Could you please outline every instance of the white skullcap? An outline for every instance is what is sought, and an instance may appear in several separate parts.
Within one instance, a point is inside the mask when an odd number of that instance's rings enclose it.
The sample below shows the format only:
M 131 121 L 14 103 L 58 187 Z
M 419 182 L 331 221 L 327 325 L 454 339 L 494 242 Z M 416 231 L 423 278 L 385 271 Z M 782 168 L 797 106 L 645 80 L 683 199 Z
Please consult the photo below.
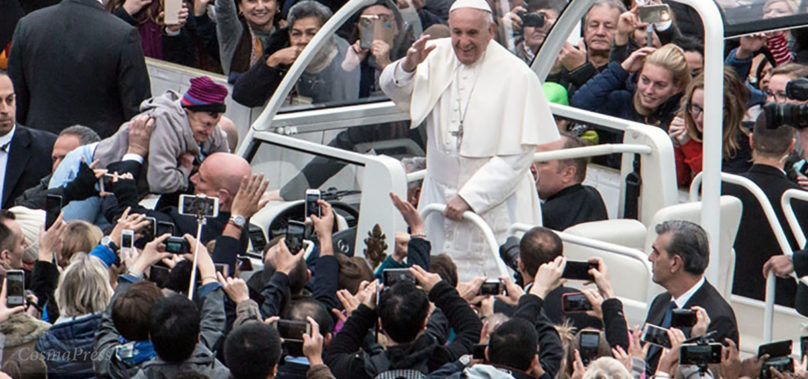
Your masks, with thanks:
M 20 206 L 14 206 L 8 210 L 14 214 L 16 223 L 20 226 L 28 246 L 24 252 L 24 260 L 29 261 L 36 261 L 38 257 L 39 230 L 45 224 L 46 212 L 43 210 L 35 210 Z
M 452 4 L 450 8 L 450 13 L 455 10 L 461 8 L 472 8 L 477 9 L 491 13 L 493 13 L 487 1 L 485 0 L 455 0 Z

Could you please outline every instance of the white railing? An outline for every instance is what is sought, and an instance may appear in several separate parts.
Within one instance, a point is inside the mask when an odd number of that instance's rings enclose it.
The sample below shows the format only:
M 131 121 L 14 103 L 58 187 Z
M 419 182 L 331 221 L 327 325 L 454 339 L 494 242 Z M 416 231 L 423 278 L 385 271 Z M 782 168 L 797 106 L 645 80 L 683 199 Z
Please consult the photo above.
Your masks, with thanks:
M 776 214 L 767 197 L 760 187 L 750 180 L 741 176 L 725 173 L 721 173 L 721 180 L 724 182 L 735 184 L 743 187 L 751 193 L 756 199 L 760 205 L 783 254 L 791 256 L 793 252 L 788 241 L 783 229 L 778 220 Z M 763 338 L 764 342 L 770 342 L 772 338 L 775 293 L 775 289 L 776 280 L 773 272 L 770 272 L 766 280 L 765 305 L 763 327 Z M 690 187 L 690 201 L 698 201 L 703 173 L 699 173 L 693 180 Z
M 509 277 L 510 273 L 504 263 L 500 258 L 498 253 L 499 249 L 499 245 L 493 232 L 485 221 L 478 215 L 467 210 L 463 215 L 464 220 L 473 224 L 481 230 L 491 253 L 491 258 L 495 261 L 500 277 Z M 421 218 L 425 220 L 429 215 L 436 214 L 444 218 L 443 213 L 447 205 L 434 203 L 426 205 L 420 212 Z

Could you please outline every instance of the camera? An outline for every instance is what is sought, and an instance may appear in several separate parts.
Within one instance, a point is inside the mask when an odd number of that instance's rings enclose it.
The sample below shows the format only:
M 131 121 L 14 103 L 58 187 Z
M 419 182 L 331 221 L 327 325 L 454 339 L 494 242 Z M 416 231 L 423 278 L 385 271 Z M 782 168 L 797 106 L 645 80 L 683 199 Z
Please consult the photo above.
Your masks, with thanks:
M 758 348 L 758 357 L 768 354 L 769 358 L 763 363 L 759 378 L 766 379 L 773 377 L 769 368 L 776 368 L 780 373 L 789 372 L 794 372 L 794 365 L 790 355 L 792 351 L 792 340 L 783 340 L 761 345 Z
M 544 12 L 518 12 L 517 14 L 522 21 L 522 27 L 531 27 L 540 28 L 544 26 L 546 16 Z
M 165 247 L 165 251 L 170 253 L 177 254 L 186 254 L 190 253 L 190 244 L 185 238 L 181 237 L 175 237 L 173 236 L 168 238 L 164 241 Z
M 505 264 L 513 270 L 518 272 L 518 259 L 520 255 L 520 238 L 513 236 L 509 236 L 506 240 L 499 248 L 499 253 L 500 257 Z
M 799 129 L 808 127 L 808 104 L 767 103 L 763 107 L 763 113 L 766 118 L 766 126 L 772 130 L 782 125 L 789 125 Z M 808 78 L 793 79 L 787 82 L 785 91 L 788 98 L 799 101 L 808 101 Z
M 486 280 L 481 286 L 478 295 L 500 295 L 505 293 L 505 287 L 503 282 L 498 279 L 493 279 L 491 280 Z
M 705 366 L 711 364 L 716 364 L 721 363 L 722 344 L 718 343 L 699 343 L 695 344 L 682 344 L 680 350 L 680 364 L 685 365 L 690 365 Z

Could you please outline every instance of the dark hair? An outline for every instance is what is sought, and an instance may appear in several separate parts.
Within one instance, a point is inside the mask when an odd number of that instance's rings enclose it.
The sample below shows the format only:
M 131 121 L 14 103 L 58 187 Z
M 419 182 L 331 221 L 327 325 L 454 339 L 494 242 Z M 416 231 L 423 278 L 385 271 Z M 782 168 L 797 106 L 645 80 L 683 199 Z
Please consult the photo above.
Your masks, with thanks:
M 182 295 L 172 295 L 159 300 L 154 304 L 150 313 L 149 336 L 158 357 L 167 362 L 176 363 L 183 362 L 191 356 L 197 343 L 200 331 L 200 314 L 195 304 Z
M 339 264 L 338 285 L 339 289 L 345 289 L 354 294 L 358 291 L 359 284 L 363 281 L 367 281 L 369 282 L 373 280 L 373 273 L 365 260 L 360 257 L 349 257 L 343 254 L 334 254 Z
M 5 224 L 5 219 L 0 217 L 0 251 L 8 249 L 11 249 L 16 241 L 16 237 L 13 233 L 11 229 Z
M 171 289 L 173 291 L 182 294 L 187 294 L 188 292 L 190 278 L 193 265 L 191 261 L 185 259 L 180 261 L 170 270 L 169 277 L 165 284 L 165 288 Z
M 787 154 L 792 141 L 795 135 L 795 130 L 790 126 L 786 125 L 782 125 L 776 128 L 772 129 L 767 126 L 768 122 L 765 112 L 761 112 L 755 123 L 752 135 L 753 149 L 755 155 L 771 158 L 780 158 Z
M 393 286 L 385 289 L 382 293 L 378 308 L 382 328 L 392 340 L 398 343 L 404 343 L 413 341 L 423 328 L 429 308 L 429 300 L 424 292 L 408 282 L 398 282 Z
M 655 226 L 655 230 L 658 235 L 669 233 L 670 237 L 668 244 L 665 248 L 669 255 L 679 255 L 683 261 L 685 271 L 694 275 L 701 275 L 705 270 L 709 262 L 709 248 L 707 234 L 699 225 L 688 221 L 680 220 L 669 220 Z
M 517 318 L 513 318 L 503 323 L 489 336 L 488 351 L 488 362 L 513 368 L 525 371 L 529 369 L 532 361 L 537 353 L 538 334 L 534 326 L 529 322 L 523 319 Z
M 568 166 L 574 166 L 576 171 L 575 176 L 575 181 L 579 184 L 585 180 L 587 171 L 587 165 L 590 159 L 586 157 L 578 157 L 580 158 L 560 159 L 558 169 L 560 170 Z M 587 146 L 588 144 L 580 138 L 566 132 L 561 134 L 563 139 L 562 149 L 578 148 Z
M 430 265 L 429 272 L 436 273 L 445 281 L 453 287 L 456 287 L 458 282 L 458 276 L 457 267 L 449 255 L 445 254 L 441 254 L 437 255 L 430 256 Z
M 140 281 L 132 284 L 124 293 L 117 296 L 111 308 L 111 314 L 115 327 L 121 335 L 121 336 L 130 341 L 145 341 L 149 340 L 149 318 L 151 310 L 155 303 L 163 297 L 161 290 L 152 282 L 148 281 Z
M 73 125 L 62 130 L 59 134 L 59 136 L 68 135 L 74 135 L 79 137 L 81 145 L 85 145 L 96 142 L 100 141 L 100 136 L 92 129 L 88 127 L 81 125 Z
M 240 379 L 262 379 L 268 377 L 272 373 L 280 358 L 281 352 L 281 344 L 279 335 L 276 329 L 259 321 L 249 321 L 231 330 L 224 343 L 224 358 L 233 378 Z
M 702 41 L 694 37 L 685 34 L 677 36 L 673 43 L 681 48 L 685 52 L 696 52 L 703 56 L 704 56 L 704 45 Z
M 534 12 L 538 10 L 542 10 L 551 9 L 560 12 L 566 5 L 566 1 L 562 0 L 529 0 L 526 2 L 527 6 L 526 7 L 528 12 Z
M 526 272 L 531 276 L 535 276 L 538 269 L 542 264 L 549 262 L 562 255 L 563 251 L 562 239 L 552 230 L 544 227 L 538 226 L 527 231 L 523 236 L 520 242 L 520 259 Z
M 317 300 L 310 298 L 304 298 L 294 301 L 286 308 L 282 314 L 283 319 L 309 322 L 306 317 L 312 317 L 319 325 L 319 332 L 324 336 L 332 332 L 334 328 L 334 322 L 329 311 Z M 289 354 L 293 356 L 303 356 L 302 345 L 298 344 L 287 344 L 286 347 Z

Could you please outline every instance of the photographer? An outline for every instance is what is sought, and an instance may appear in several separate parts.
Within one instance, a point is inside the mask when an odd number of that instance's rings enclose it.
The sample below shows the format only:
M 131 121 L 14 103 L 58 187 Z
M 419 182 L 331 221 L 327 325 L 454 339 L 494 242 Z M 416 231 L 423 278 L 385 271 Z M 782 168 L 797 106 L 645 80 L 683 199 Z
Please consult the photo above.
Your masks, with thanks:
M 356 294 L 361 304 L 353 311 L 341 330 L 332 340 L 323 358 L 337 378 L 371 378 L 388 371 L 399 370 L 411 373 L 427 374 L 471 351 L 472 346 L 479 337 L 481 326 L 480 321 L 469 306 L 447 282 L 440 280 L 439 275 L 427 272 L 418 266 L 414 266 L 409 269 L 423 289 L 422 290 L 407 282 L 399 282 L 383 291 L 377 307 L 375 299 L 378 285 L 375 281 Z M 446 315 L 452 328 L 457 334 L 454 340 L 447 345 L 440 345 L 432 335 L 423 333 L 427 320 L 430 300 Z M 361 350 L 367 331 L 373 327 L 377 319 L 381 321 L 380 330 L 392 344 L 386 348 L 374 354 Z

